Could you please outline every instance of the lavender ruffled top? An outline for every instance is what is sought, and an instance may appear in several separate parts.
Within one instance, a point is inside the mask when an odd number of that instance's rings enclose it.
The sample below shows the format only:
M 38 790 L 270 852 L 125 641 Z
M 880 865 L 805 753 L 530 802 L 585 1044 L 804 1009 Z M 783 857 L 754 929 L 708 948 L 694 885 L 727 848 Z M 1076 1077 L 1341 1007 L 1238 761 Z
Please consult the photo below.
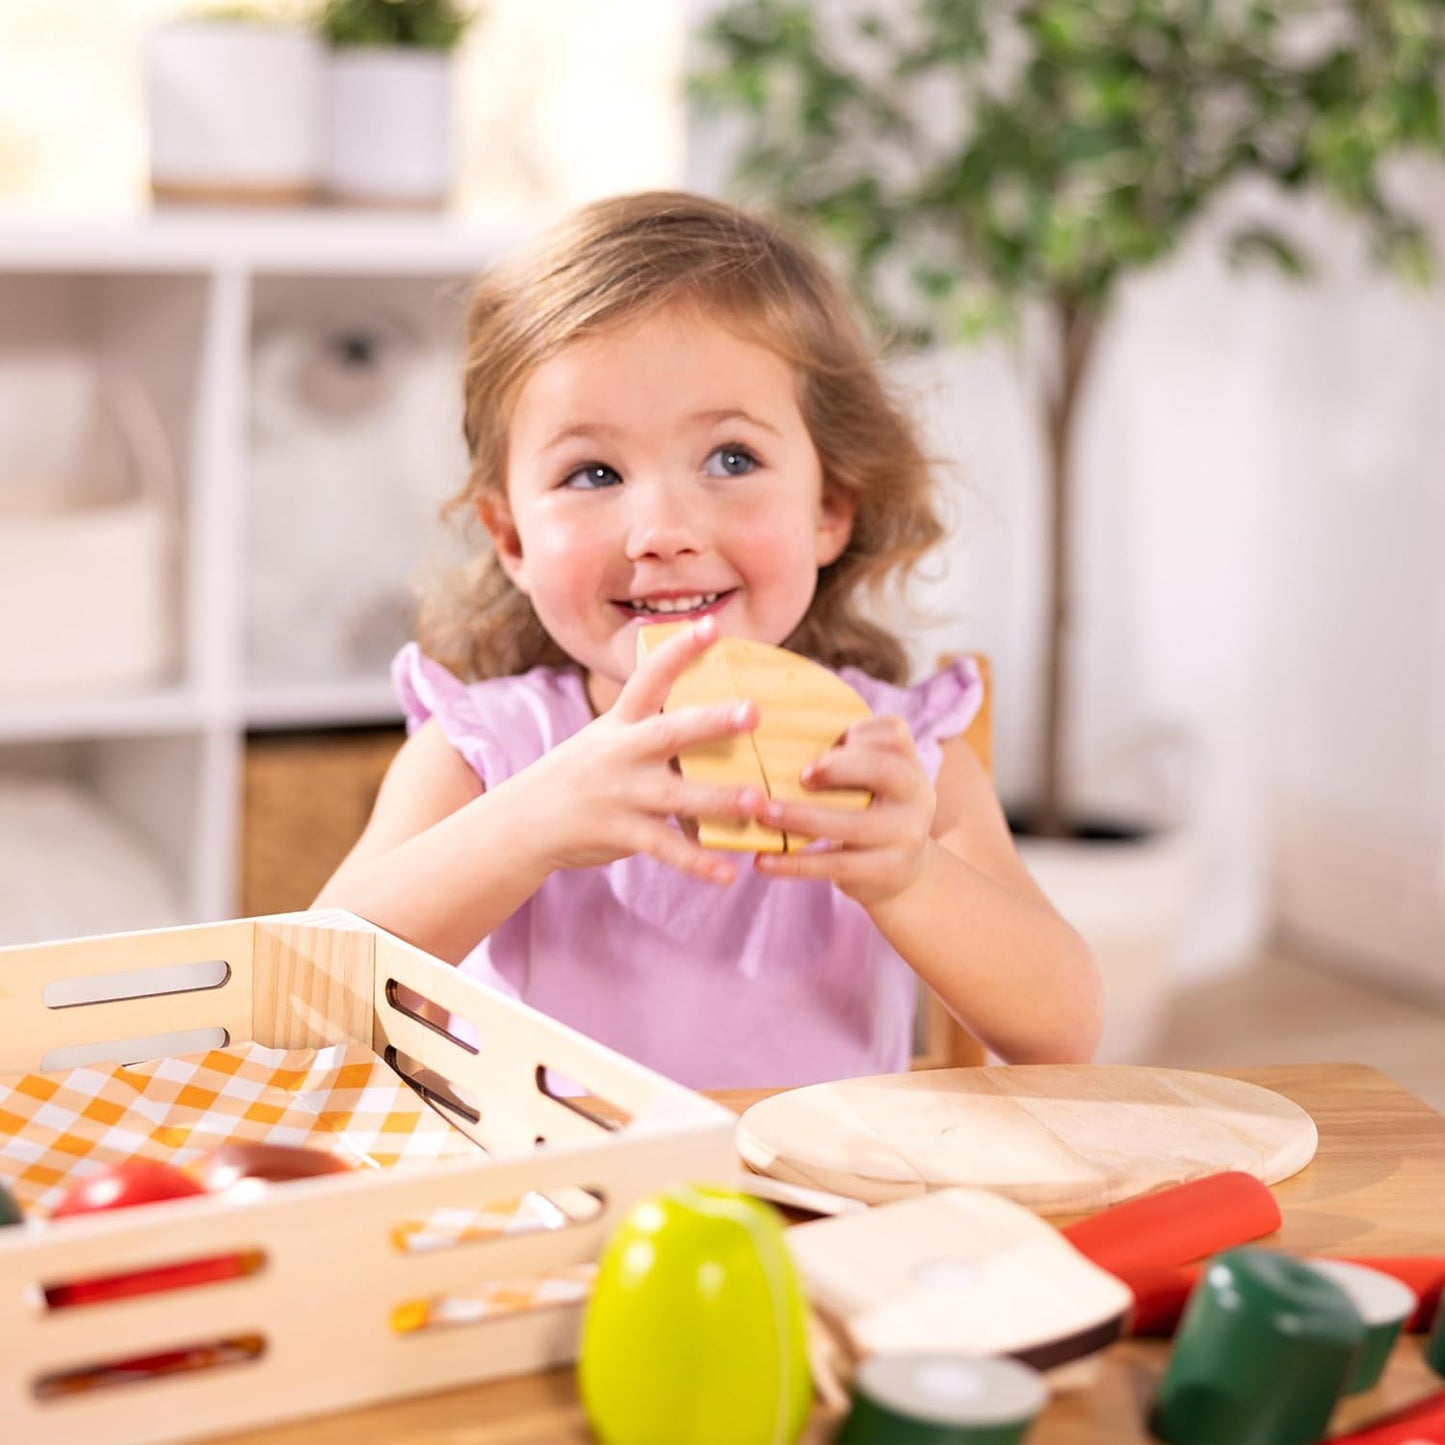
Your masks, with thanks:
M 724 888 L 690 879 L 648 856 L 631 856 L 604 866 L 558 872 L 461 962 L 462 971 L 693 1088 L 781 1087 L 905 1069 L 909 1058 L 916 996 L 915 976 L 857 905 L 826 882 L 773 879 L 757 873 L 744 857 L 736 883 Z M 432 717 L 486 786 L 494 788 L 586 725 L 593 716 L 578 670 L 540 667 L 525 674 L 466 684 L 411 644 L 393 663 L 393 677 L 411 730 Z M 907 720 L 930 778 L 937 775 L 943 741 L 964 731 L 979 706 L 982 688 L 974 665 L 965 659 L 914 686 L 894 687 L 847 667 L 838 674 L 880 714 L 897 714 Z

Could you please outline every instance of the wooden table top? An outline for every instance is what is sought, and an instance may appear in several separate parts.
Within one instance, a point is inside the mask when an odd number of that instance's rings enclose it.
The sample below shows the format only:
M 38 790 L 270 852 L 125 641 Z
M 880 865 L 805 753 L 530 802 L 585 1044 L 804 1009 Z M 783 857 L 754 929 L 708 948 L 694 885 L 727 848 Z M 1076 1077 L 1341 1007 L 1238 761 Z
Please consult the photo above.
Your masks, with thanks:
M 1294 1253 L 1319 1252 L 1354 1256 L 1445 1253 L 1445 1117 L 1371 1067 L 1353 1064 L 1311 1064 L 1219 1071 L 1275 1090 L 1304 1106 L 1319 1126 L 1319 1152 L 1306 1170 L 1274 1187 L 1283 1214 L 1283 1228 L 1266 1242 Z M 585 1445 L 592 1440 L 569 1367 L 224 1437 L 215 1445 Z M 1098 1380 L 1090 1389 L 1054 1398 L 1028 1438 L 1031 1445 L 1154 1445 L 1143 1422 L 1167 1356 L 1167 1341 L 1129 1340 L 1109 1349 Z M 1380 1387 L 1343 1402 L 1332 1424 L 1337 1433 L 1442 1388 L 1423 1361 L 1421 1336 L 1398 1343 Z M 803 1437 L 804 1445 L 823 1445 L 836 1431 L 837 1419 L 818 1410 Z M 739 1112 L 768 1091 L 748 1091 L 715 1096 Z

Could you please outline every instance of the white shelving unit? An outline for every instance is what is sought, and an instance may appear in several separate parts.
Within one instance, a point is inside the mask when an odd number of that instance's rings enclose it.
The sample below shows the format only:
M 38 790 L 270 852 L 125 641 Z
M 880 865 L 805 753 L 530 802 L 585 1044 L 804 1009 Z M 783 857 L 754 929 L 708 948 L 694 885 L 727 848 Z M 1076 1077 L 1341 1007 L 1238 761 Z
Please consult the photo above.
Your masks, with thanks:
M 177 591 L 179 654 L 172 675 L 136 691 L 43 697 L 16 694 L 0 676 L 0 778 L 56 778 L 78 784 L 151 848 L 167 870 L 179 917 L 134 925 L 219 919 L 236 912 L 241 764 L 249 731 L 379 724 L 399 717 L 383 665 L 374 660 L 341 673 L 260 671 L 248 653 L 247 626 L 257 571 L 250 553 L 254 359 L 265 328 L 310 315 L 374 317 L 378 308 L 415 322 L 432 346 L 460 363 L 461 297 L 469 278 L 528 234 L 526 224 L 463 224 L 438 218 L 317 211 L 266 215 L 225 213 L 163 214 L 110 225 L 0 225 L 0 413 L 7 406 L 2 377 L 41 356 L 82 355 L 136 377 L 156 407 L 180 475 L 182 544 Z M 374 559 L 347 555 L 344 517 L 335 529 L 312 527 L 315 567 L 366 568 Z M 449 417 L 448 445 L 459 447 L 460 392 L 454 366 L 436 403 Z M 359 514 L 388 500 L 361 468 L 346 495 Z M 285 498 L 305 518 L 305 476 Z M 455 487 L 456 472 L 434 478 L 438 498 Z M 18 940 L 7 925 L 0 888 L 0 944 Z M 0 618 L 0 627 L 24 626 L 24 618 Z M 79 896 L 74 917 L 90 921 Z M 400 568 L 418 559 L 390 558 Z M 72 931 L 61 919 L 55 937 Z

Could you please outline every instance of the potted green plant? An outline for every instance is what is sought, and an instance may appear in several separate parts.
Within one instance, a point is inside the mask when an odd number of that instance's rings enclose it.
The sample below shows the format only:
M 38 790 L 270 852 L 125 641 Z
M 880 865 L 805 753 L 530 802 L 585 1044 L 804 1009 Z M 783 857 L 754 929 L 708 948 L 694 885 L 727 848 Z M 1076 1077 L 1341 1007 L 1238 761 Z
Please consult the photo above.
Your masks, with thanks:
M 727 0 L 709 16 L 693 89 L 702 104 L 743 123 L 736 179 L 741 193 L 818 226 L 850 263 L 862 293 L 896 334 L 921 342 L 1019 333 L 1026 320 L 1047 334 L 1052 349 L 1038 418 L 1047 470 L 1048 520 L 1041 758 L 1025 830 L 1046 842 L 1024 845 L 1029 865 L 1102 956 L 1108 991 L 1137 1015 L 1103 1054 L 1140 1052 L 1160 1012 L 1138 1000 L 1162 997 L 1159 963 L 1141 977 L 1145 948 L 1168 947 L 1161 908 L 1169 871 L 1130 830 L 1093 826 L 1070 811 L 1078 795 L 1064 769 L 1070 732 L 1069 623 L 1075 564 L 1071 522 L 1078 436 L 1100 338 L 1128 278 L 1164 261 L 1203 217 L 1246 177 L 1324 194 L 1368 226 L 1377 259 L 1400 274 L 1423 279 L 1430 261 L 1421 230 L 1393 201 L 1386 166 L 1410 148 L 1445 151 L 1445 10 L 1434 0 L 1254 0 L 1227 8 L 1201 0 L 918 0 L 839 11 L 790 0 Z M 1267 221 L 1235 226 L 1226 243 L 1235 259 L 1256 258 L 1303 276 L 1307 262 L 1283 227 Z M 1124 921 L 1091 928 L 1085 918 L 1108 891 L 1101 869 L 1117 866 L 1154 869 L 1114 890 Z M 1123 834 L 1127 846 L 1082 846 L 1084 838 Z M 1130 976 L 1109 980 L 1115 942 Z
M 199 5 L 147 30 L 142 44 L 152 193 L 159 202 L 293 204 L 310 200 L 320 180 L 323 47 L 310 22 L 310 5 L 230 3 Z
M 328 195 L 338 202 L 386 206 L 435 206 L 445 201 L 453 179 L 452 56 L 478 13 L 458 0 L 326 0 L 321 11 L 321 30 L 330 48 L 325 123 L 325 184 Z

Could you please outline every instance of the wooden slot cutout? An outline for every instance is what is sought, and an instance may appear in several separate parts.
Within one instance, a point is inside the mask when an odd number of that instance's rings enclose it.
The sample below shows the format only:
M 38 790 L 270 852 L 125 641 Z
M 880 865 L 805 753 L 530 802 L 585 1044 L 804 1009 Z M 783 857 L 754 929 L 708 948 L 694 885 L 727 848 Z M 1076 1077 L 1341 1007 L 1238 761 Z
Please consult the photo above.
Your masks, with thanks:
M 587 1300 L 597 1264 L 586 1262 L 520 1276 L 483 1280 L 469 1290 L 404 1300 L 389 1310 L 389 1328 L 398 1335 L 415 1335 L 431 1330 L 495 1322 L 538 1311 L 578 1305 Z M 513 1240 L 520 1234 L 565 1230 L 597 1221 L 607 1206 L 604 1192 L 594 1187 L 562 1186 L 541 1194 L 534 1191 L 519 1200 L 492 1201 L 481 1206 L 469 1225 L 461 1224 L 454 1210 L 435 1217 L 428 1231 L 412 1222 L 392 1231 L 393 1245 L 406 1252 L 425 1252 L 464 1245 L 474 1246 Z
M 231 965 L 221 958 L 132 970 L 126 972 L 57 979 L 46 984 L 42 992 L 42 1002 L 49 1009 L 64 1009 L 99 1003 L 137 998 L 162 996 L 177 993 L 210 991 L 224 986 L 231 977 Z
M 388 1044 L 383 1051 L 383 1062 L 408 1085 L 430 1103 L 454 1114 L 473 1124 L 480 1123 L 481 1113 L 477 1100 L 467 1091 L 456 1085 L 435 1070 L 422 1064 Z
M 603 1130 L 615 1132 L 629 1124 L 633 1116 L 621 1106 L 599 1095 L 590 1094 L 576 1081 L 545 1065 L 538 1065 L 535 1074 L 536 1087 L 541 1094 L 584 1118 Z
M 206 1052 L 228 1046 L 231 1034 L 223 1027 L 215 1026 L 153 1035 L 58 1047 L 48 1051 L 40 1058 L 40 1072 L 56 1072 L 92 1064 L 109 1062 L 124 1066 L 153 1059 Z
M 189 1258 L 129 1271 L 80 1279 L 47 1282 L 42 1287 L 47 1310 L 59 1310 L 105 1303 L 113 1300 L 191 1288 L 244 1277 L 258 1272 L 266 1262 L 264 1252 L 252 1250 L 232 1255 Z
M 401 984 L 395 979 L 388 979 L 385 988 L 385 999 L 393 1009 L 453 1043 L 471 1055 L 477 1055 L 479 1051 L 476 1045 L 452 1032 L 442 1020 L 449 1019 L 451 1013 L 442 1006 L 427 998 L 410 986 Z
M 135 1385 L 167 1376 L 233 1366 L 259 1359 L 266 1350 L 266 1339 L 257 1333 L 199 1341 L 157 1354 L 112 1359 L 39 1376 L 32 1384 L 32 1393 L 37 1400 L 49 1401 L 95 1390 Z

